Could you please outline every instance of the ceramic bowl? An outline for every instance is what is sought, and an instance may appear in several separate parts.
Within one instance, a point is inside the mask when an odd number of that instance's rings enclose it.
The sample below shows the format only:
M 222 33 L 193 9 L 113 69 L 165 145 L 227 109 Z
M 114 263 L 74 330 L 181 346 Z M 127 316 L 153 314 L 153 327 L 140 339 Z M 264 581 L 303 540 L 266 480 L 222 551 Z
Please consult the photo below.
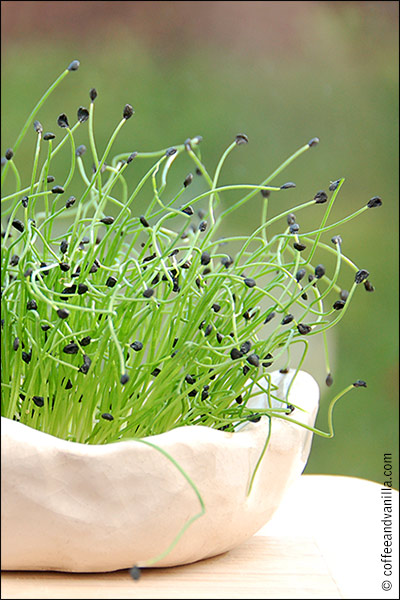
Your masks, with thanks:
M 142 565 L 168 548 L 182 527 L 200 511 L 199 499 L 183 475 L 170 460 L 154 448 L 135 441 L 124 441 L 103 445 L 87 445 L 65 441 L 8 419 L 2 419 L 2 568 L 12 570 L 50 570 L 80 572 L 104 572 Z M 250 423 L 233 433 L 197 426 L 182 427 L 146 439 L 164 450 L 182 467 L 197 486 L 205 505 L 205 514 L 191 524 L 171 551 L 153 566 L 169 566 L 190 563 L 228 551 L 249 538 L 270 519 L 291 483 L 303 472 L 310 450 L 313 432 L 278 418 L 273 418 L 270 441 L 255 477 L 250 495 L 247 494 L 251 477 L 269 433 L 269 419 L 264 417 L 257 423 Z M 299 371 L 287 401 L 297 406 L 291 417 L 310 426 L 314 424 L 318 408 L 319 392 L 317 384 L 309 374 Z M 293 375 L 291 370 L 287 375 L 275 372 L 272 381 L 279 386 L 277 395 L 283 398 Z M 261 394 L 249 403 L 253 408 L 266 407 L 266 396 Z

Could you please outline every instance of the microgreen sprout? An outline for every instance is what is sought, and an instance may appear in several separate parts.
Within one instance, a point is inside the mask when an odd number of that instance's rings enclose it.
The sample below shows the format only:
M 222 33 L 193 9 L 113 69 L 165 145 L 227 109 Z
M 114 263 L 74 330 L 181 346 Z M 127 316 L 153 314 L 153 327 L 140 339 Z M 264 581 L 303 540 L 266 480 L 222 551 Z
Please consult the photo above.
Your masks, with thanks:
M 94 126 L 95 88 L 90 89 L 90 109 L 79 106 L 75 124 L 63 113 L 51 116 L 62 132 L 43 134 L 43 127 L 35 117 L 47 98 L 68 73 L 77 70 L 80 62 L 74 60 L 37 103 L 14 145 L 4 153 L 2 180 L 17 169 L 19 144 L 26 135 L 35 150 L 31 178 L 23 184 L 16 176 L 17 190 L 3 197 L 2 258 L 2 415 L 67 440 L 90 444 L 103 444 L 131 438 L 140 439 L 182 426 L 200 425 L 231 432 L 242 422 L 256 423 L 263 417 L 295 421 L 296 411 L 282 398 L 282 409 L 269 408 L 253 412 L 246 406 L 250 398 L 266 391 L 261 381 L 267 379 L 269 397 L 278 398 L 268 370 L 279 360 L 286 361 L 281 373 L 288 372 L 290 348 L 301 342 L 306 349 L 295 371 L 299 371 L 313 335 L 324 335 L 344 317 L 359 284 L 373 292 L 368 273 L 342 253 L 342 238 L 337 233 L 328 244 L 322 238 L 368 209 L 381 206 L 382 198 L 375 196 L 354 213 L 328 225 L 328 219 L 344 183 L 344 178 L 318 184 L 330 191 L 319 190 L 310 199 L 268 219 L 268 210 L 279 194 L 291 189 L 294 201 L 302 182 L 282 182 L 281 173 L 296 159 L 319 143 L 314 137 L 258 183 L 222 185 L 218 179 L 230 152 L 248 152 L 252 146 L 246 134 L 233 135 L 212 176 L 199 156 L 200 135 L 158 151 L 130 151 L 112 156 L 113 141 L 135 112 L 129 103 L 121 108 L 122 117 L 102 152 L 96 143 Z M 229 220 L 229 215 L 246 204 L 261 214 L 260 224 L 251 234 L 220 237 L 221 225 Z M 67 159 L 59 151 L 70 144 L 69 173 L 66 180 L 49 187 L 51 166 Z M 171 170 L 180 170 L 181 190 L 173 192 L 168 185 Z M 76 128 L 87 129 L 87 145 L 75 146 Z M 307 225 L 307 211 L 317 213 L 321 226 L 311 230 Z M 147 164 L 146 174 L 137 180 L 134 167 L 139 159 Z M 183 154 L 193 162 L 192 172 L 180 165 Z M 317 264 L 317 258 L 333 258 L 334 267 Z M 334 383 L 327 355 L 326 385 Z M 345 390 L 365 385 L 360 379 Z M 240 199 L 232 199 L 231 192 L 242 192 Z M 296 221 L 301 212 L 302 228 Z

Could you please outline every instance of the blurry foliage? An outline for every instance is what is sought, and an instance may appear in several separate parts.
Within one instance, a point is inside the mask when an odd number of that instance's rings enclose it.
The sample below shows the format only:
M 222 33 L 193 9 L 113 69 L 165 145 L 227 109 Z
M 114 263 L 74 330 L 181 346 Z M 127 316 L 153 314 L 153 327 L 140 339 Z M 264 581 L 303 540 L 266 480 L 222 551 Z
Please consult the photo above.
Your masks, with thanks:
M 2 154 L 13 143 L 24 120 L 44 89 L 75 57 L 81 60 L 81 69 L 67 78 L 38 115 L 46 131 L 59 132 L 55 118 L 64 111 L 74 123 L 77 106 L 89 104 L 88 92 L 92 86 L 98 89 L 95 119 L 98 146 L 102 150 L 127 101 L 133 105 L 137 113 L 116 141 L 114 151 L 150 150 L 183 142 L 188 136 L 203 135 L 202 157 L 210 172 L 237 132 L 245 132 L 251 144 L 230 156 L 220 181 L 258 183 L 293 151 L 316 135 L 322 140 L 319 146 L 291 166 L 277 182 L 296 181 L 299 187 L 277 197 L 281 209 L 311 198 L 318 189 L 327 189 L 329 182 L 343 176 L 347 178 L 332 218 L 351 213 L 375 195 L 381 196 L 384 203 L 381 209 L 368 212 L 340 229 L 345 252 L 362 268 L 367 268 L 376 293 L 356 293 L 348 317 L 335 331 L 334 385 L 327 391 L 324 385 L 325 374 L 307 366 L 322 387 L 322 404 L 317 424 L 325 429 L 327 398 L 358 378 L 368 381 L 368 388 L 336 407 L 334 440 L 315 439 L 306 473 L 336 473 L 383 481 L 383 452 L 397 454 L 398 342 L 398 252 L 398 146 L 397 129 L 398 99 L 397 31 L 394 23 L 379 6 L 398 3 L 347 3 L 332 12 L 328 3 L 314 3 L 318 7 L 306 10 L 298 24 L 303 36 L 289 46 L 283 29 L 281 49 L 274 31 L 274 45 L 268 47 L 269 23 L 264 22 L 265 50 L 260 42 L 256 52 L 246 52 L 246 35 L 226 47 L 213 35 L 199 44 L 199 38 L 180 44 L 178 33 L 165 52 L 150 42 L 142 43 L 134 22 L 124 20 L 105 35 L 93 30 L 77 42 L 71 29 L 69 42 L 64 31 L 59 42 L 32 35 L 24 41 L 6 41 L 2 69 Z M 249 232 L 258 220 L 262 202 L 255 202 L 254 211 L 247 208 L 230 225 L 236 231 Z M 28 176 L 36 137 L 33 131 L 18 153 L 17 161 L 21 172 Z M 57 181 L 65 178 L 65 172 L 53 173 Z M 182 163 L 181 174 L 185 175 L 190 165 Z M 359 11 L 353 4 L 365 5 L 366 11 Z M 315 223 L 311 212 L 306 225 Z M 271 214 L 275 212 L 272 194 Z

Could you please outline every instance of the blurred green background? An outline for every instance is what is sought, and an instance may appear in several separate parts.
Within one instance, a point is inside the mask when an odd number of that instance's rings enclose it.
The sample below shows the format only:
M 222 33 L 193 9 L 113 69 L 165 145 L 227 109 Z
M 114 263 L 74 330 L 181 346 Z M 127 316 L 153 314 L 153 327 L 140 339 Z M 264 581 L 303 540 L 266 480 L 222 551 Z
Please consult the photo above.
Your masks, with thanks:
M 344 251 L 359 267 L 368 269 L 376 293 L 367 295 L 361 285 L 347 315 L 330 336 L 334 383 L 328 391 L 318 344 L 304 365 L 320 384 L 323 398 L 317 424 L 325 430 L 328 399 L 356 379 L 366 379 L 369 388 L 353 391 L 335 409 L 335 437 L 331 440 L 315 437 L 306 472 L 350 475 L 383 482 L 383 454 L 391 452 L 397 466 L 398 442 L 398 2 L 62 2 L 2 2 L 2 154 L 13 144 L 22 124 L 43 91 L 74 58 L 81 60 L 81 67 L 61 84 L 39 115 L 46 131 L 57 129 L 56 118 L 61 111 L 75 117 L 77 106 L 89 104 L 88 90 L 95 86 L 99 94 L 96 104 L 96 136 L 101 149 L 121 116 L 122 107 L 129 101 L 137 113 L 115 143 L 115 151 L 152 150 L 183 142 L 188 136 L 203 135 L 202 158 L 212 172 L 219 157 L 239 131 L 248 134 L 251 143 L 230 155 L 220 182 L 257 183 L 310 138 L 318 136 L 322 142 L 295 162 L 276 182 L 295 181 L 298 187 L 271 200 L 272 213 L 289 207 L 309 199 L 320 189 L 327 189 L 331 180 L 347 178 L 333 215 L 335 219 L 351 213 L 377 194 L 383 198 L 383 208 L 368 211 L 355 221 L 340 228 Z M 33 130 L 18 153 L 18 165 L 26 180 L 30 173 L 35 140 Z M 238 215 L 230 227 L 248 234 L 259 220 L 259 206 Z M 178 169 L 178 182 L 187 173 Z

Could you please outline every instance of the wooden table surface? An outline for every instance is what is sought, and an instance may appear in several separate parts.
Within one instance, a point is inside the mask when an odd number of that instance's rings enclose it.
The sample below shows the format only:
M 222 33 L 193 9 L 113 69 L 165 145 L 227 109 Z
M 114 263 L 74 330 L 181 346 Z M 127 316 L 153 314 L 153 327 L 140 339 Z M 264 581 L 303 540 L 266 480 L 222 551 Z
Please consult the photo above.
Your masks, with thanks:
M 2 572 L 2 599 L 125 599 L 185 599 L 352 598 L 398 598 L 398 523 L 394 518 L 393 574 L 389 577 L 384 575 L 380 555 L 383 550 L 383 502 L 380 484 L 354 478 L 334 476 L 304 475 L 292 486 L 272 520 L 247 542 L 225 554 L 189 565 L 174 568 L 144 569 L 140 581 L 133 581 L 126 570 L 102 574 L 73 574 L 46 572 Z M 392 491 L 393 514 L 398 515 L 398 492 Z M 387 591 L 382 590 L 383 581 L 389 581 L 393 587 Z

